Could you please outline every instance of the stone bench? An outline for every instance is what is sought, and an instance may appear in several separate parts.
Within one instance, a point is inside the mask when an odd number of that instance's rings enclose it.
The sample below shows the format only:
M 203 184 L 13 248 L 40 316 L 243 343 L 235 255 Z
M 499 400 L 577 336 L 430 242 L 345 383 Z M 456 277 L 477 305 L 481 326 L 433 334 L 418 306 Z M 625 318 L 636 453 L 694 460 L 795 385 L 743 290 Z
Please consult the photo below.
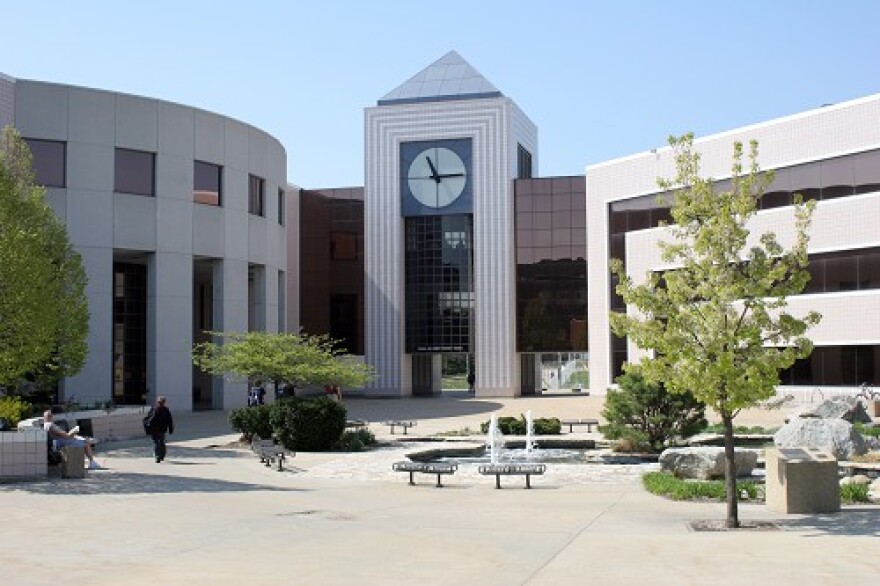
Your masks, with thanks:
M 414 478 L 414 473 L 437 474 L 437 482 L 436 487 L 442 487 L 441 476 L 445 474 L 452 475 L 457 469 L 458 465 L 454 463 L 428 463 L 405 461 L 393 463 L 392 470 L 398 472 L 405 472 L 409 473 L 409 485 L 415 485 Z
M 478 470 L 481 475 L 496 475 L 496 490 L 501 488 L 500 479 L 502 475 L 508 476 L 513 475 L 525 476 L 526 482 L 526 489 L 531 489 L 530 480 L 531 475 L 542 475 L 546 470 L 546 464 L 488 464 L 484 465 L 480 465 Z
M 874 463 L 847 461 L 839 461 L 838 464 L 839 469 L 843 470 L 847 476 L 853 476 L 859 474 L 863 474 L 871 478 L 876 478 L 880 477 L 880 463 Z
M 345 424 L 345 429 L 354 429 L 365 428 L 369 426 L 369 422 L 362 420 L 356 419 L 358 420 L 347 420 Z
M 406 435 L 408 429 L 416 425 L 416 422 L 412 421 L 386 421 L 382 424 L 390 427 L 390 431 L 393 436 L 395 427 L 403 427 L 403 434 Z
M 597 419 L 561 419 L 559 423 L 563 426 L 569 426 L 569 433 L 573 433 L 573 426 L 587 426 L 587 432 L 591 432 L 593 426 L 597 426 L 598 428 L 599 422 Z
M 260 457 L 260 462 L 265 463 L 266 467 L 270 467 L 277 462 L 278 467 L 278 471 L 283 471 L 283 464 L 288 456 L 288 453 L 284 450 L 283 446 L 276 445 L 273 440 L 263 440 L 261 439 L 252 441 L 251 447 L 252 451 Z M 291 457 L 295 456 L 295 453 L 290 453 L 289 456 Z

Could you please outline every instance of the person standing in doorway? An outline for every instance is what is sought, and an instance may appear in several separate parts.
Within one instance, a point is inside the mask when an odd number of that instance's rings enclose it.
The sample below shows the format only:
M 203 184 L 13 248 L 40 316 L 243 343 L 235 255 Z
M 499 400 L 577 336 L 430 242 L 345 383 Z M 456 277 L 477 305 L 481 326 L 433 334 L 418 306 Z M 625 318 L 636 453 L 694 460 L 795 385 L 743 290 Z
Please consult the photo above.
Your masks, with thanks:
M 149 429 L 154 445 L 154 454 L 156 463 L 162 462 L 166 456 L 166 433 L 173 434 L 174 430 L 173 418 L 169 408 L 165 405 L 167 401 L 165 396 L 158 396 L 155 407 L 152 410 L 152 416 Z

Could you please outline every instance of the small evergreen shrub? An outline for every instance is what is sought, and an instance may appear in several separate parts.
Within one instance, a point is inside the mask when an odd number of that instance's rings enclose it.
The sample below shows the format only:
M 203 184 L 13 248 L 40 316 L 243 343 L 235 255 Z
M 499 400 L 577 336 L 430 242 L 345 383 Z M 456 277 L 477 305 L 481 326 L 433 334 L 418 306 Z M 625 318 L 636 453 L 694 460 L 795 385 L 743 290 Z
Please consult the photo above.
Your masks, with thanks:
M 734 425 L 734 434 L 743 435 L 748 435 L 752 434 L 759 435 L 770 435 L 776 432 L 779 428 L 767 428 L 760 426 L 756 426 Z M 704 433 L 723 434 L 724 432 L 724 428 L 722 423 L 713 423 L 706 426 L 703 430 Z
M 661 385 L 647 384 L 638 366 L 630 365 L 624 374 L 616 378 L 619 389 L 609 389 L 601 415 L 608 423 L 598 428 L 609 439 L 627 439 L 638 445 L 645 445 L 657 453 L 671 440 L 677 437 L 690 437 L 706 427 L 705 406 L 689 393 L 670 393 Z
M 345 428 L 346 411 L 343 405 L 327 397 L 322 396 L 313 398 L 289 398 L 274 404 L 270 412 L 270 419 L 274 436 L 286 449 L 304 451 L 328 451 L 335 445 L 342 435 Z
M 524 414 L 518 418 L 507 416 L 497 418 L 498 427 L 502 434 L 507 435 L 527 435 L 527 424 Z M 559 435 L 561 432 L 561 422 L 556 418 L 534 418 L 533 423 L 534 435 Z M 481 424 L 480 428 L 482 433 L 488 433 L 490 422 L 488 421 Z
M 270 419 L 272 405 L 262 405 L 258 406 L 246 407 L 231 410 L 228 416 L 228 420 L 232 429 L 237 432 L 241 433 L 246 441 L 252 441 L 255 439 L 268 439 L 272 438 L 272 427 Z
M 864 503 L 869 502 L 869 486 L 866 484 L 846 484 L 840 486 L 840 491 L 841 501 L 845 503 Z
M 30 413 L 31 405 L 17 396 L 5 396 L 0 398 L 0 418 L 4 418 L 13 429 L 25 415 Z
M 337 443 L 335 448 L 341 451 L 350 452 L 358 452 L 368 447 L 376 445 L 377 443 L 374 433 L 367 429 L 362 428 L 354 430 L 345 430 Z

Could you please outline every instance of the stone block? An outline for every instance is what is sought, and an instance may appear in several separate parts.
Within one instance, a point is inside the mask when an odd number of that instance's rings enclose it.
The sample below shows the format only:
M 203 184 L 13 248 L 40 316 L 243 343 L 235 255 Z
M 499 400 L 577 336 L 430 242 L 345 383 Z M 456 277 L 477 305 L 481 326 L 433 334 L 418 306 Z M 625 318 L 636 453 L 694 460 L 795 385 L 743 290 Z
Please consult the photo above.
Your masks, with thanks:
M 840 490 L 838 480 L 838 462 L 830 452 L 806 448 L 785 448 L 783 449 L 767 449 L 765 453 L 766 467 L 766 503 L 769 510 L 787 514 L 808 514 L 836 512 L 840 510 Z
M 66 446 L 60 450 L 62 455 L 61 472 L 62 478 L 85 478 L 85 466 L 84 462 L 85 456 L 84 447 Z

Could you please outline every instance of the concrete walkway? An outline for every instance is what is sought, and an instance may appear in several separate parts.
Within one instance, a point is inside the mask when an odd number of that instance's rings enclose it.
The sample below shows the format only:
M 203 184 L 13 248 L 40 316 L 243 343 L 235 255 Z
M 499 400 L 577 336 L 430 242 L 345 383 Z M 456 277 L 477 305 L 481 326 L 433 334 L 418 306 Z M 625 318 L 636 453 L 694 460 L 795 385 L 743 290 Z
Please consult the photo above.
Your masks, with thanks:
M 298 454 L 287 473 L 265 468 L 250 452 L 235 449 L 223 413 L 180 414 L 165 464 L 153 463 L 148 439 L 102 445 L 100 459 L 109 470 L 90 473 L 85 480 L 51 480 L 0 485 L 0 583 L 5 584 L 242 584 L 473 584 L 488 585 L 588 583 L 603 584 L 845 584 L 874 582 L 880 574 L 880 506 L 846 507 L 840 514 L 825 516 L 776 516 L 761 505 L 743 504 L 742 520 L 777 520 L 779 530 L 712 533 L 690 531 L 688 521 L 724 518 L 724 504 L 674 503 L 645 493 L 634 474 L 616 474 L 599 466 L 578 466 L 591 472 L 549 472 L 527 491 L 514 478 L 504 490 L 493 489 L 494 480 L 459 471 L 443 489 L 434 488 L 426 475 L 415 488 L 407 485 L 405 476 L 390 473 L 390 463 L 419 444 L 407 444 L 361 454 Z M 537 416 L 591 417 L 592 398 L 547 399 L 543 398 L 495 401 L 442 399 L 416 400 L 346 400 L 350 416 L 375 420 L 417 418 L 420 434 L 476 426 L 493 412 L 515 414 L 531 407 Z M 373 424 L 370 428 L 388 439 L 387 429 Z

